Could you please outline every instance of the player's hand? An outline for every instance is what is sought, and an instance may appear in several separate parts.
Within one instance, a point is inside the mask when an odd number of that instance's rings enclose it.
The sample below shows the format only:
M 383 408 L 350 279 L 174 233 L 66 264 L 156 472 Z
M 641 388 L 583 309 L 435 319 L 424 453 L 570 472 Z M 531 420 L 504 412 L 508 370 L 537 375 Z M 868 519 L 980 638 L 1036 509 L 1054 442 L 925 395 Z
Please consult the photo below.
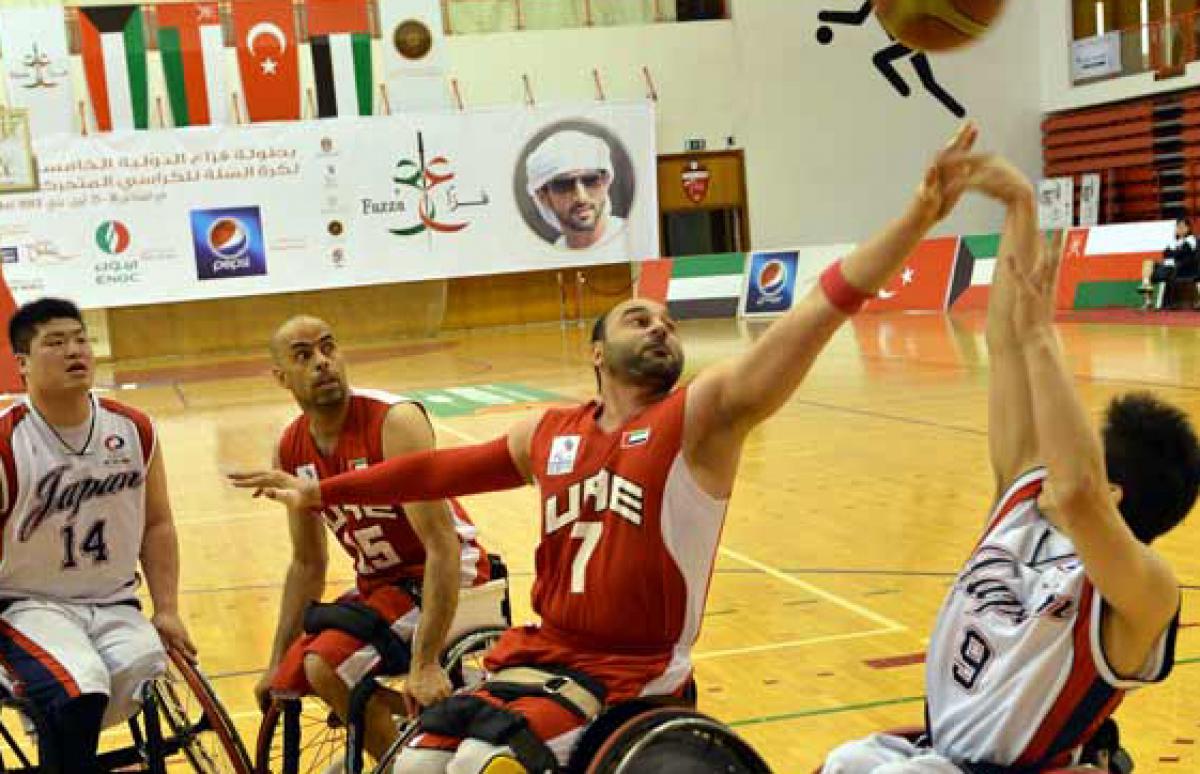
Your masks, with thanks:
M 952 161 L 960 161 L 968 166 L 968 188 L 1010 206 L 1022 202 L 1032 204 L 1034 200 L 1033 186 L 1025 174 L 1004 158 L 995 154 L 954 154 L 948 158 Z
M 966 189 L 971 167 L 965 162 L 978 138 L 979 132 L 977 126 L 969 121 L 961 125 L 942 150 L 934 158 L 926 170 L 915 197 L 915 206 L 920 213 L 931 225 L 945 218 L 955 207 Z
M 254 489 L 253 497 L 265 497 L 297 510 L 320 508 L 321 503 L 319 483 L 313 480 L 301 478 L 276 470 L 267 471 L 233 472 L 228 474 L 229 481 L 237 488 Z
M 410 696 L 422 707 L 427 707 L 450 696 L 452 692 L 452 686 L 444 670 L 438 664 L 434 663 L 414 668 L 406 678 L 405 691 Z
M 174 649 L 190 661 L 195 662 L 197 657 L 197 649 L 191 640 L 185 624 L 177 613 L 156 612 L 151 619 L 151 623 L 157 631 L 165 647 L 169 649 Z
M 256 703 L 262 713 L 266 713 L 270 706 L 272 701 L 271 688 L 276 672 L 276 668 L 272 668 L 265 671 L 255 685 L 253 689 Z
M 1013 320 L 1018 335 L 1027 340 L 1036 333 L 1050 330 L 1053 325 L 1060 252 L 1052 248 L 1041 249 L 1037 263 L 1029 272 L 1023 271 L 1015 256 L 1009 255 L 1003 258 L 1015 277 L 1016 297 Z

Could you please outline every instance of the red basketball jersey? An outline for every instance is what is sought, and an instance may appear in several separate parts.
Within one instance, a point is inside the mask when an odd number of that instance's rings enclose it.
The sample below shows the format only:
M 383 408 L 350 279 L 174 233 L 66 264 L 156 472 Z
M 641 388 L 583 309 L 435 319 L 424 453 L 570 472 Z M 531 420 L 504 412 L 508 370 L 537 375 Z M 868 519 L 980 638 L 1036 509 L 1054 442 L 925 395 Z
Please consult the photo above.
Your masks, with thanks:
M 632 418 L 611 434 L 596 425 L 597 403 L 547 412 L 533 435 L 530 459 L 542 502 L 542 538 L 537 549 L 533 604 L 547 634 L 599 652 L 673 654 L 672 672 L 690 669 L 689 651 L 697 639 L 727 503 L 701 491 L 683 458 L 682 439 L 687 389 L 681 389 Z
M 389 506 L 332 505 L 321 510 L 321 515 L 340 543 L 355 562 L 358 588 L 364 593 L 380 584 L 423 576 L 425 555 L 423 545 L 410 524 L 401 503 Z M 284 432 L 279 443 L 280 468 L 301 477 L 319 480 L 383 461 L 382 428 L 390 408 L 406 399 L 377 390 L 353 390 L 349 408 L 335 452 L 327 457 L 319 451 L 312 437 L 307 416 L 303 414 L 295 419 Z M 452 499 L 450 506 L 461 545 L 461 586 L 470 586 L 485 578 L 488 564 L 486 554 L 476 541 L 477 531 L 462 507 Z

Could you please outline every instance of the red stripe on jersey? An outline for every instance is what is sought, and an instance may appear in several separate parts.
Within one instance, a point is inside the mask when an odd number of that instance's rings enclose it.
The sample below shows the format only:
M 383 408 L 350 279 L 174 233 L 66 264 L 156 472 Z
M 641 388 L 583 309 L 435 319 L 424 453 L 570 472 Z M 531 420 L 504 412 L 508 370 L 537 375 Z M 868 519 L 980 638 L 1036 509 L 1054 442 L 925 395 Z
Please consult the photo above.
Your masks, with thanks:
M 1052 750 L 1052 745 L 1061 741 L 1060 736 L 1073 722 L 1078 723 L 1077 715 L 1086 696 L 1101 678 L 1095 664 L 1091 648 L 1090 629 L 1094 605 L 1101 603 L 1090 582 L 1085 581 L 1080 600 L 1080 605 L 1073 632 L 1073 657 L 1070 674 L 1053 705 L 1022 755 L 1015 762 L 1017 766 L 1030 766 L 1070 762 L 1046 760 L 1048 756 L 1059 751 Z M 1115 692 L 1100 708 L 1098 712 L 1080 730 L 1079 738 L 1071 741 L 1066 753 L 1088 738 L 1084 732 L 1093 732 L 1119 705 L 1124 695 L 1122 691 Z
M 1045 474 L 1015 489 L 1010 489 L 998 504 L 995 512 L 981 536 L 972 550 L 972 555 L 977 552 L 987 538 L 1021 505 L 1037 498 L 1042 492 L 1045 482 Z M 1031 474 L 1027 473 L 1019 478 L 1024 478 Z
M 155 435 L 152 421 L 146 414 L 134 408 L 107 398 L 100 398 L 99 403 L 105 409 L 129 419 L 133 422 L 137 430 L 139 439 L 142 449 L 143 463 L 148 465 L 154 450 Z
M 12 641 L 16 646 L 38 661 L 56 679 L 71 698 L 77 698 L 80 694 L 80 688 L 71 675 L 56 659 L 14 627 L 4 621 L 0 621 L 0 634 Z
M 26 404 L 16 404 L 0 416 L 0 463 L 4 480 L 4 500 L 0 505 L 0 558 L 3 558 L 3 532 L 13 507 L 19 497 L 19 485 L 12 443 L 12 439 L 17 427 L 29 414 Z

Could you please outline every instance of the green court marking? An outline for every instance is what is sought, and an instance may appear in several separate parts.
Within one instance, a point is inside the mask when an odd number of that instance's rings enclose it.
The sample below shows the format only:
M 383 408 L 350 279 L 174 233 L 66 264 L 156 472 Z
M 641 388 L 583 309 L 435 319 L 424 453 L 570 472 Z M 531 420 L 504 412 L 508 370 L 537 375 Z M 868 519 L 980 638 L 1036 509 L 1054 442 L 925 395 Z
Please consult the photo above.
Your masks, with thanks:
M 827 707 L 782 714 L 748 718 L 728 723 L 732 727 L 741 727 L 778 722 L 802 718 L 828 715 L 882 707 L 924 702 L 924 696 L 912 696 L 864 703 Z
M 485 408 L 529 403 L 567 400 L 563 396 L 526 385 L 513 383 L 492 383 L 485 384 L 405 391 L 405 396 L 421 401 L 432 415 L 439 418 L 457 417 L 474 414 Z

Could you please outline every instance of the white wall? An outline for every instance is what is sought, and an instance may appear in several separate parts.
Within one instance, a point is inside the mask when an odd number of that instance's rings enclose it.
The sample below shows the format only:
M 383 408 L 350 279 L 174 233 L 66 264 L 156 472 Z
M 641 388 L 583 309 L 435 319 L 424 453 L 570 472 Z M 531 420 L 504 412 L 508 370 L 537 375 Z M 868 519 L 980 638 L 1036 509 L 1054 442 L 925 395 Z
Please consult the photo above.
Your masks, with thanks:
M 746 149 L 753 244 L 759 247 L 858 241 L 897 212 L 913 189 L 926 159 L 956 127 L 958 120 L 923 91 L 908 61 L 896 67 L 913 85 L 913 97 L 901 98 L 874 68 L 870 57 L 889 42 L 873 18 L 863 28 L 838 28 L 829 47 L 816 42 L 819 9 L 856 9 L 860 0 L 733 0 L 733 21 L 452 37 L 450 41 L 451 64 L 468 105 L 522 100 L 521 73 L 529 73 L 539 101 L 592 98 L 591 68 L 601 67 L 610 96 L 643 95 L 642 65 L 648 65 L 659 89 L 659 151 L 681 152 L 685 138 L 704 137 L 712 148 L 721 148 L 730 134 Z M 986 40 L 962 53 L 930 57 L 937 76 L 983 126 L 986 147 L 1002 151 L 1033 176 L 1040 172 L 1038 36 L 1029 34 L 1037 22 L 1034 1 L 1016 0 Z M 969 202 L 941 228 L 946 234 L 995 231 L 1001 218 L 995 207 Z
M 1073 36 L 1070 0 L 1037 0 L 1038 15 L 1037 21 L 1041 48 L 1044 53 L 1041 59 L 1041 102 L 1043 111 L 1048 113 L 1104 104 L 1139 97 L 1179 90 L 1200 85 L 1200 62 L 1191 62 L 1183 75 L 1159 81 L 1155 80 L 1153 72 L 1122 77 L 1074 87 L 1071 80 L 1071 43 Z

